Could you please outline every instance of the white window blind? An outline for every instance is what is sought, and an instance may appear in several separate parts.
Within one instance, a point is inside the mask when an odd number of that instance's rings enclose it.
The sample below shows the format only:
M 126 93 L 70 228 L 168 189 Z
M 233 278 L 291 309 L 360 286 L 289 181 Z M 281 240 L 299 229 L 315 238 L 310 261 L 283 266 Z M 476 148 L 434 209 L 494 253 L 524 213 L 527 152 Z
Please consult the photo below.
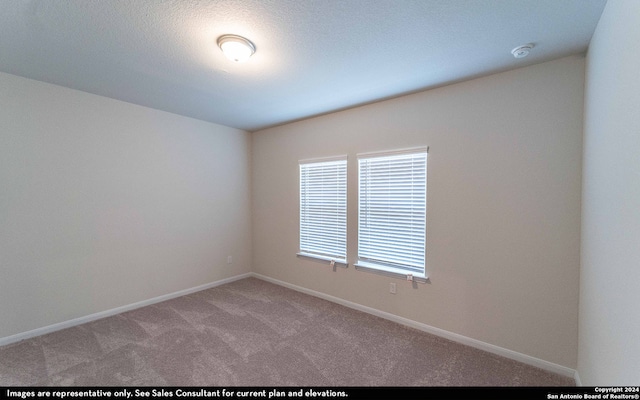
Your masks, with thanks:
M 360 156 L 359 161 L 359 217 L 358 240 L 358 266 L 391 272 L 425 277 L 426 201 L 427 169 L 427 151 L 374 156 Z
M 300 255 L 322 258 L 346 263 L 346 217 L 347 185 L 346 181 L 347 159 L 320 162 L 300 163 Z

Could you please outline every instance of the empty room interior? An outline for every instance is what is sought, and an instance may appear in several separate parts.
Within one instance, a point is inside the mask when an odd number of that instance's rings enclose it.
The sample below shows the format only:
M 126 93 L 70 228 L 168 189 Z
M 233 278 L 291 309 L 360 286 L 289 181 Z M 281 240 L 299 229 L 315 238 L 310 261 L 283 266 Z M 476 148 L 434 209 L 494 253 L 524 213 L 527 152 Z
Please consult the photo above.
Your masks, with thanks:
M 327 0 L 223 0 L 49 1 L 1 0 L 0 5 L 0 386 L 60 385 L 489 386 L 640 385 L 640 0 Z

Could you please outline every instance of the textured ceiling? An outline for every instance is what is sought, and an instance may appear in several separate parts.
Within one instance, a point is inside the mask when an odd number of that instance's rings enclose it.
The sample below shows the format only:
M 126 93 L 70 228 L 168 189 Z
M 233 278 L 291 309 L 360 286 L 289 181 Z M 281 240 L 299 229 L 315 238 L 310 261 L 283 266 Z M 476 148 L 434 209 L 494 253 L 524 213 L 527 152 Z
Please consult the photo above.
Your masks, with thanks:
M 287 122 L 585 51 L 607 0 L 223 0 L 0 0 L 0 71 L 39 80 L 250 131 Z M 255 42 L 258 51 L 246 64 L 236 64 L 226 59 L 216 46 L 216 38 L 223 34 L 239 34 Z M 511 49 L 527 42 L 536 46 L 527 58 L 515 59 L 510 53 Z

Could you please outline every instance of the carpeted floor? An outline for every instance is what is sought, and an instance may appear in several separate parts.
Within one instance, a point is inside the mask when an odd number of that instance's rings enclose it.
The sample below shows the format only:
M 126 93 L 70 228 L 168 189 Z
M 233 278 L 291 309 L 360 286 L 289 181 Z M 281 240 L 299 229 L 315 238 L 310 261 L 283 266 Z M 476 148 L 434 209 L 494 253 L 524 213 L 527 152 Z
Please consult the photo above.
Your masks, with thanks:
M 361 312 L 254 278 L 253 277 L 49 334 L 0 347 L 0 386 L 326 386 L 572 386 L 576 383 L 571 379 L 453 342 Z

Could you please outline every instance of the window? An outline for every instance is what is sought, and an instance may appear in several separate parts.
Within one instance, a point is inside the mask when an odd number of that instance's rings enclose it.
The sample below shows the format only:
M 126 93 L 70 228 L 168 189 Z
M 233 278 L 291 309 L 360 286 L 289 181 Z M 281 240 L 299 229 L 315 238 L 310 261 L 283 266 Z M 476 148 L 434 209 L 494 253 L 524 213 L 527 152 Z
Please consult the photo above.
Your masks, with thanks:
M 346 264 L 346 215 L 347 187 L 346 178 L 347 162 L 345 158 L 314 162 L 300 162 L 300 251 L 298 255 L 323 259 Z
M 426 278 L 425 267 L 427 156 L 427 150 L 409 152 L 387 153 L 383 155 L 368 156 L 363 155 L 359 156 L 359 215 L 358 238 L 358 259 L 356 268 L 410 277 Z

